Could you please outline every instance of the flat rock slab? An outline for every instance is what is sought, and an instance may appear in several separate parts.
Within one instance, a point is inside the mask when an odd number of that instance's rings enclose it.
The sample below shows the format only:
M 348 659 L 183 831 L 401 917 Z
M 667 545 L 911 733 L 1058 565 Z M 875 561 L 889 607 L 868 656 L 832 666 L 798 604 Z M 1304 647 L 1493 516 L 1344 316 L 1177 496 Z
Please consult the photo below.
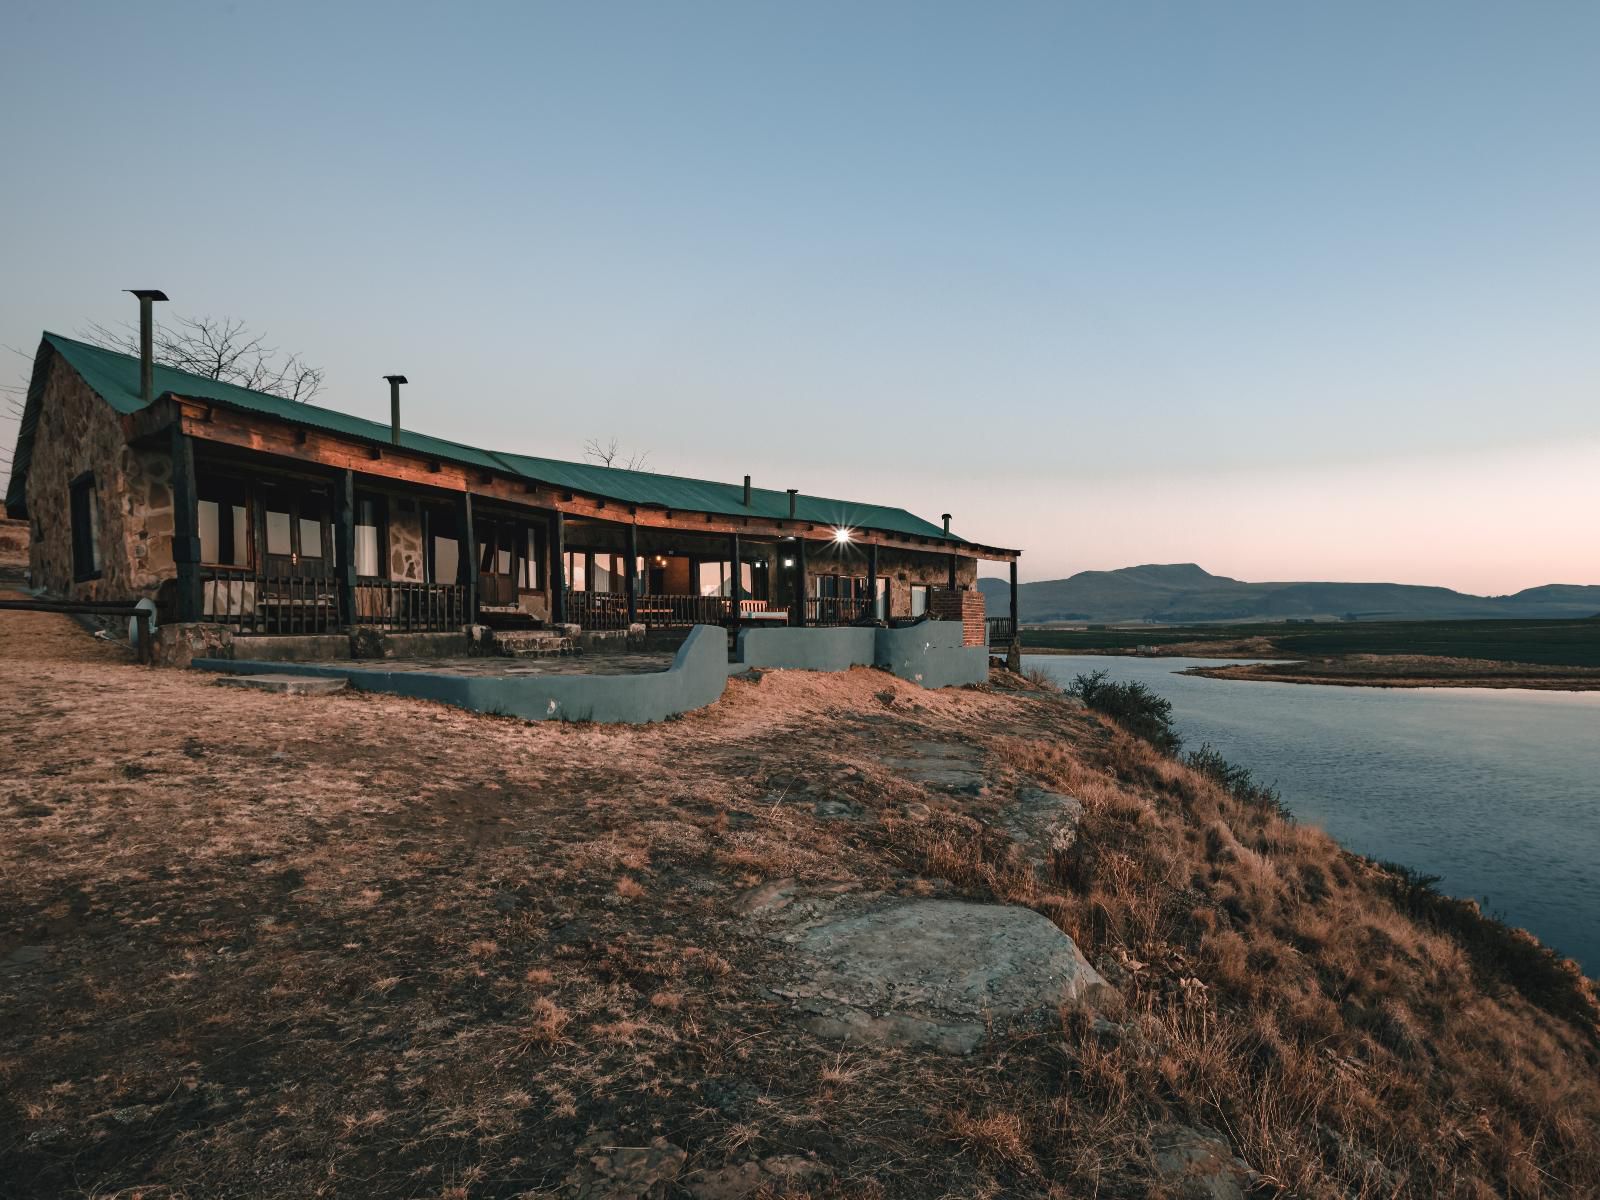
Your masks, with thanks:
M 843 905 L 821 920 L 780 936 L 794 946 L 799 960 L 795 981 L 777 990 L 810 1015 L 806 1026 L 823 1036 L 971 1053 L 992 1026 L 1044 1020 L 1062 1003 L 1106 985 L 1068 936 L 1042 915 L 1022 907 L 939 900 L 879 898 L 844 912 Z
M 1026 858 L 1040 871 L 1049 870 L 1056 852 L 1068 850 L 1075 841 L 1083 813 L 1082 803 L 1074 797 L 1035 787 L 1023 787 L 1018 790 L 1014 801 L 1001 817 L 1000 827 L 1021 849 Z
M 949 743 L 933 741 L 921 741 L 910 744 L 910 754 L 884 755 L 879 761 L 903 777 L 932 789 L 960 795 L 980 795 L 986 788 L 983 754 L 978 748 L 962 743 Z
M 324 695 L 342 692 L 348 688 L 348 680 L 344 678 L 330 678 L 281 674 L 259 674 L 255 675 L 224 675 L 216 681 L 218 685 L 292 695 Z

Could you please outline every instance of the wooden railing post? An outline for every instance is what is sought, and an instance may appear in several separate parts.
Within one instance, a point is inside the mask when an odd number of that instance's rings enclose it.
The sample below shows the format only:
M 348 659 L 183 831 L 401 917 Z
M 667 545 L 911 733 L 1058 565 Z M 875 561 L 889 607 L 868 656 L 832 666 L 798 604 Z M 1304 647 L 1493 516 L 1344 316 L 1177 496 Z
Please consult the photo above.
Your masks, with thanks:
M 474 532 L 473 504 L 470 492 L 462 492 L 462 557 L 465 573 L 462 582 L 465 588 L 466 624 L 476 624 L 478 619 L 477 589 L 479 565 L 477 545 Z
M 639 557 L 638 550 L 638 525 L 630 524 L 627 528 L 627 562 L 625 574 L 626 588 L 627 623 L 630 627 L 637 622 L 638 613 L 637 596 L 637 584 Z
M 797 536 L 795 546 L 795 622 L 797 626 L 806 626 L 808 596 L 806 592 L 807 568 L 805 541 L 803 537 Z
M 550 561 L 548 575 L 551 591 L 550 611 L 552 624 L 562 624 L 566 622 L 566 604 L 564 514 L 559 511 L 550 513 L 547 542 Z
M 874 542 L 868 545 L 868 563 L 867 594 L 868 612 L 872 618 L 876 619 L 876 608 L 878 584 L 878 545 Z M 888 616 L 886 608 L 885 618 Z
M 337 593 L 341 620 L 346 625 L 353 626 L 357 621 L 356 600 L 356 570 L 354 529 L 355 509 L 353 471 L 345 468 L 342 472 L 336 495 L 335 554 L 337 565 Z
M 729 538 L 729 546 L 731 577 L 729 588 L 731 602 L 729 614 L 729 624 L 736 638 L 741 622 L 741 587 L 740 540 L 737 533 L 730 533 Z

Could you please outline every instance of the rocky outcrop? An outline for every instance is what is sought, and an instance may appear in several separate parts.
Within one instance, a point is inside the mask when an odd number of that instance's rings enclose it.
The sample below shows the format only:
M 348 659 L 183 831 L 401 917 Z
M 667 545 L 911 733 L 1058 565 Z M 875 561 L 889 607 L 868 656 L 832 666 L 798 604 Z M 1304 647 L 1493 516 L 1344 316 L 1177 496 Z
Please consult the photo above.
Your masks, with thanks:
M 794 889 L 777 880 L 752 897 L 754 912 L 786 911 L 789 917 L 771 934 L 792 946 L 795 970 L 772 990 L 792 1001 L 809 1029 L 823 1036 L 893 1045 L 926 1047 L 956 1053 L 972 1053 L 992 1029 L 1044 1022 L 1065 1002 L 1081 997 L 1093 999 L 1107 986 L 1069 937 L 1042 915 L 1022 907 L 957 901 L 872 897 L 792 904 Z
M 1159 1124 L 1151 1130 L 1150 1166 L 1171 1194 L 1184 1200 L 1245 1200 L 1259 1177 L 1244 1161 L 1236 1156 L 1227 1140 L 1215 1130 L 1172 1124 Z

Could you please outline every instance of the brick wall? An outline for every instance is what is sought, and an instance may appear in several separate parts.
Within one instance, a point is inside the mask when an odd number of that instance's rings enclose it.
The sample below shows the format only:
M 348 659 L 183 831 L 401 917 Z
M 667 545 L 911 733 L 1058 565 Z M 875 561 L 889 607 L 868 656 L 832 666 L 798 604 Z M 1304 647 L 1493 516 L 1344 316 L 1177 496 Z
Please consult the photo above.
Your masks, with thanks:
M 940 588 L 931 593 L 929 604 L 929 615 L 934 620 L 962 622 L 963 628 L 963 646 L 987 646 L 984 594 L 974 589 L 951 591 L 946 588 Z

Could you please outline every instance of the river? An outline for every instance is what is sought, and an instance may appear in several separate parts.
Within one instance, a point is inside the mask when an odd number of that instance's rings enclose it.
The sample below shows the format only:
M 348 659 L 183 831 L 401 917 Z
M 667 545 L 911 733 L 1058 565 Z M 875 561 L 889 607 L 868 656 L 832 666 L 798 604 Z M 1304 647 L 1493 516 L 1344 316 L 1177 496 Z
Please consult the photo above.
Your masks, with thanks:
M 1237 660 L 1037 655 L 1023 660 L 1066 684 L 1078 673 L 1105 669 L 1114 680 L 1140 680 L 1172 702 L 1174 722 L 1189 748 L 1208 741 L 1229 759 L 1276 786 L 1299 821 L 1320 825 L 1348 848 L 1441 877 L 1441 891 L 1479 900 L 1488 912 L 1533 932 L 1545 943 L 1577 959 L 1591 976 L 1600 975 L 1600 693 L 1455 688 L 1390 689 L 1222 680 L 1176 674 L 1189 666 L 1220 665 Z

